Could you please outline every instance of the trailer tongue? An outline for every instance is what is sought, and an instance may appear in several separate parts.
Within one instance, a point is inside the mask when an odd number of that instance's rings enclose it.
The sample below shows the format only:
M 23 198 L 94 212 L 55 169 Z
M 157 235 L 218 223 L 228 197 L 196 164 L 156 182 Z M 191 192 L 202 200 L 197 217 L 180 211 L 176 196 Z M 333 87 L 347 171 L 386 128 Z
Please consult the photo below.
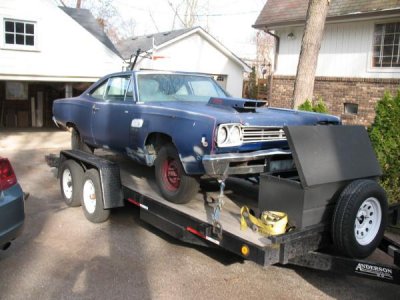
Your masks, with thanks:
M 159 195 L 152 171 L 120 156 L 108 153 L 95 155 L 76 150 L 61 151 L 59 158 L 46 157 L 51 166 L 59 168 L 60 185 L 64 199 L 70 207 L 81 204 L 86 217 L 93 222 L 101 222 L 107 219 L 111 208 L 124 206 L 124 199 L 140 208 L 140 218 L 176 238 L 186 242 L 209 247 L 220 247 L 264 266 L 278 263 L 285 264 L 289 263 L 333 271 L 341 268 L 351 274 L 379 278 L 392 283 L 399 283 L 399 269 L 395 266 L 387 266 L 355 260 L 369 256 L 378 246 L 387 243 L 383 248 L 395 258 L 395 263 L 399 266 L 399 245 L 386 239 L 381 242 L 386 225 L 388 211 L 385 193 L 376 181 L 381 174 L 379 166 L 364 128 L 357 126 L 301 126 L 284 128 L 296 169 L 278 173 L 273 171 L 260 175 L 259 185 L 237 178 L 228 178 L 222 197 L 219 184 L 203 182 L 202 189 L 191 202 L 181 205 L 168 202 Z M 267 209 L 287 213 L 292 231 L 276 236 L 267 236 L 251 230 L 240 230 L 240 209 L 246 205 L 257 216 Z M 223 198 L 224 205 L 217 208 L 208 205 L 212 200 Z M 391 214 L 398 214 L 397 207 Z M 216 220 L 220 230 L 216 230 Z

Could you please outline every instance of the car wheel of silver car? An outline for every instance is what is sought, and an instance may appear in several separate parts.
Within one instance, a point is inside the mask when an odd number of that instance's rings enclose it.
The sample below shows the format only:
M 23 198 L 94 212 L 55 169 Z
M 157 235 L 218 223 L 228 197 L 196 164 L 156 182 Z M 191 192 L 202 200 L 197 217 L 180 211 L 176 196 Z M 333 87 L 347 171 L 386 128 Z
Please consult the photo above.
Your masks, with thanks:
M 387 208 L 388 208 L 386 195 L 384 191 L 376 181 L 363 179 L 354 181 L 343 190 L 338 199 L 333 216 L 332 229 L 332 235 L 335 247 L 344 255 L 355 258 L 364 258 L 370 255 L 376 248 L 379 244 L 383 236 L 387 218 Z
M 95 169 L 90 169 L 85 172 L 83 177 L 82 192 L 82 207 L 85 217 L 90 221 L 94 223 L 100 223 L 105 221 L 109 218 L 110 210 L 104 210 L 102 191 L 101 193 L 101 186 L 99 172 Z
M 80 195 L 83 173 L 83 168 L 75 161 L 70 159 L 63 162 L 60 169 L 60 185 L 62 194 L 64 201 L 67 205 L 71 207 L 75 207 L 80 206 L 81 202 L 81 193 Z
M 78 131 L 74 128 L 72 128 L 71 135 L 71 148 L 74 150 L 80 150 L 89 153 L 93 153 L 94 149 L 88 145 L 82 140 Z
M 189 202 L 198 191 L 199 185 L 197 178 L 187 175 L 184 170 L 176 149 L 172 144 L 168 144 L 161 147 L 160 151 L 158 152 L 156 161 L 155 162 L 155 174 L 157 183 L 163 197 L 169 201 L 174 203 L 183 204 Z

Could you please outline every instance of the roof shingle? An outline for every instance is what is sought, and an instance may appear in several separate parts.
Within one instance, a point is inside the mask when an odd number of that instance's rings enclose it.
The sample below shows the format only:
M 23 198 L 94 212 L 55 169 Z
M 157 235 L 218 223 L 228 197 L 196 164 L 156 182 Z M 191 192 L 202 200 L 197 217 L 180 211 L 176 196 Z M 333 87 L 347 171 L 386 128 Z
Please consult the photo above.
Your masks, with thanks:
M 308 4 L 308 0 L 268 0 L 258 17 L 255 24 L 253 26 L 256 28 L 268 27 L 280 25 L 284 25 L 288 23 L 303 22 L 305 21 Z M 331 18 L 347 16 L 348 15 L 355 15 L 360 16 L 364 14 L 378 12 L 388 10 L 400 9 L 400 0 L 332 0 L 329 9 L 327 19 Z
M 84 28 L 108 48 L 119 56 L 120 54 L 106 34 L 102 29 L 92 14 L 88 9 L 84 9 L 80 8 L 80 9 L 73 8 L 60 6 L 59 8 L 61 9 L 68 15 Z
M 129 59 L 131 55 L 135 53 L 139 48 L 143 52 L 150 51 L 153 47 L 153 38 L 154 40 L 154 46 L 158 46 L 176 38 L 194 29 L 195 28 L 188 28 L 184 29 L 170 31 L 134 37 L 124 40 L 120 42 L 116 45 L 119 51 L 124 59 Z

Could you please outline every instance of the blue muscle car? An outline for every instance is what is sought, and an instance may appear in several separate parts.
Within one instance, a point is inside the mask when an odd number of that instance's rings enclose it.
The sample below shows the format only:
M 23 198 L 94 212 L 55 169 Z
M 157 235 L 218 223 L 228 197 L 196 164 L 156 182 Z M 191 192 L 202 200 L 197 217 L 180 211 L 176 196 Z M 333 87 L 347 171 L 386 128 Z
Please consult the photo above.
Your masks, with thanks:
M 200 177 L 204 175 L 222 179 L 229 175 L 249 175 L 270 171 L 290 168 L 290 160 L 284 158 L 290 154 L 283 130 L 284 125 L 298 125 L 339 124 L 340 120 L 335 116 L 264 107 L 265 102 L 254 100 L 232 98 L 209 76 L 185 73 L 148 71 L 132 71 L 108 75 L 94 84 L 79 97 L 56 100 L 53 106 L 53 118 L 57 125 L 72 129 L 72 147 L 91 152 L 96 148 L 104 148 L 125 154 L 140 163 L 155 167 L 156 180 L 162 194 L 167 200 L 177 203 L 184 203 L 190 200 L 193 194 L 198 191 Z

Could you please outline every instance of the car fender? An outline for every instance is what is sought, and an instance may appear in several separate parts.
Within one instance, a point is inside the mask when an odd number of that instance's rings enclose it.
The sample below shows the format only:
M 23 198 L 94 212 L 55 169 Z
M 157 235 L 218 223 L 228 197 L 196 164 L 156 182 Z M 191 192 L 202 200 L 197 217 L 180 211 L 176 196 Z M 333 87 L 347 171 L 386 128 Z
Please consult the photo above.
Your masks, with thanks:
M 173 111 L 169 111 L 167 115 L 163 109 L 152 109 L 147 107 L 145 112 L 143 109 L 131 123 L 141 123 L 141 126 L 131 127 L 131 137 L 133 142 L 132 149 L 136 155 L 143 156 L 138 160 L 145 160 L 146 165 L 153 165 L 155 157 L 145 157 L 149 154 L 145 147 L 150 135 L 155 133 L 162 134 L 170 138 L 177 150 L 181 160 L 184 169 L 187 174 L 203 174 L 204 170 L 202 163 L 202 156 L 213 152 L 214 142 L 214 134 L 216 122 L 215 118 L 205 115 L 191 112 Z M 133 121 L 135 120 L 144 120 L 142 121 Z

